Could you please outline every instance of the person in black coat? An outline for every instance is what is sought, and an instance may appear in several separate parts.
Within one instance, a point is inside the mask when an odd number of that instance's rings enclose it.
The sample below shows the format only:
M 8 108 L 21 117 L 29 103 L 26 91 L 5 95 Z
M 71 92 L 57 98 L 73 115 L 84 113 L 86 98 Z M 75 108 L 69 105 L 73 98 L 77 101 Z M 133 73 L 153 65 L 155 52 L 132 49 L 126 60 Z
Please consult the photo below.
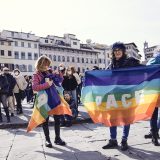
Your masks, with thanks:
M 9 109 L 8 108 L 7 99 L 9 91 L 9 84 L 7 78 L 4 74 L 1 73 L 0 76 L 0 103 L 2 103 L 4 110 L 6 114 L 7 119 L 7 123 L 11 122 L 10 121 Z M 4 121 L 2 119 L 1 106 L 0 108 L 0 122 Z
M 16 81 L 14 77 L 9 73 L 9 69 L 6 67 L 3 68 L 3 73 L 7 78 L 7 79 L 9 86 L 8 96 L 7 100 L 8 102 L 8 106 L 11 112 L 11 116 L 14 116 L 14 110 L 15 106 L 14 102 L 13 93 L 14 86 L 16 85 Z
M 126 48 L 124 44 L 119 42 L 118 43 L 114 43 L 112 47 L 112 59 L 111 63 L 108 68 L 109 69 L 115 69 L 124 68 L 140 66 L 140 61 L 132 57 L 127 57 L 126 52 Z M 114 127 L 110 127 L 110 133 L 111 139 L 110 139 L 108 144 L 102 147 L 104 149 L 116 148 L 118 146 L 117 137 L 117 126 L 112 126 Z M 128 146 L 127 141 L 129 133 L 130 127 L 130 125 L 126 125 L 124 126 L 123 127 L 123 134 L 121 144 L 121 150 L 123 150 L 123 151 L 128 149 Z
M 75 102 L 77 102 L 77 95 L 76 91 L 78 84 L 76 79 L 74 75 L 73 74 L 72 69 L 71 71 L 71 67 L 68 67 L 66 71 L 66 75 L 62 78 L 64 78 L 62 84 L 63 89 L 64 87 L 64 91 L 67 91 L 70 95 L 71 93 L 71 95 Z

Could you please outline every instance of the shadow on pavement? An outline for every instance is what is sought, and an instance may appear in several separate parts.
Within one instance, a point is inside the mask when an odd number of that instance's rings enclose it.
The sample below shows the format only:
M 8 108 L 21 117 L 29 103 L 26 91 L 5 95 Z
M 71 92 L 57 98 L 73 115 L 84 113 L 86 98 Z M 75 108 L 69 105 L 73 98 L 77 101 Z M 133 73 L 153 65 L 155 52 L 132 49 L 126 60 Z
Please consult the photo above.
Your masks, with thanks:
M 129 157 L 130 158 L 137 160 L 155 160 L 153 159 L 157 160 L 160 159 L 160 154 L 159 152 L 151 151 L 148 149 L 146 150 L 133 147 L 128 147 L 130 148 L 126 151 L 121 151 L 119 148 L 118 150 L 123 154 Z
M 49 156 L 55 158 L 66 160 L 76 160 L 80 159 L 87 160 L 91 159 L 92 160 L 119 160 L 116 158 L 112 157 L 108 157 L 104 155 L 103 155 L 98 151 L 82 151 L 72 147 L 68 146 L 64 146 L 65 148 L 70 149 L 70 151 L 64 150 L 61 148 L 55 147 L 54 145 L 53 150 L 55 150 L 55 152 L 62 152 L 60 153 L 56 153 L 44 152 L 45 156 Z M 43 152 L 41 151 L 35 151 L 41 153 Z

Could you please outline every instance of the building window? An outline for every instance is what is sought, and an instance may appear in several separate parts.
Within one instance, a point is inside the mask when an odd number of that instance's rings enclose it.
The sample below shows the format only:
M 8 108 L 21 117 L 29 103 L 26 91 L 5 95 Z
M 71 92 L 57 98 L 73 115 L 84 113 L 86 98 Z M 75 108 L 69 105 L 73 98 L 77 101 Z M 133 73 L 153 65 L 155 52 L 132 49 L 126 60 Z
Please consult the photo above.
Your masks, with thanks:
M 99 59 L 99 63 L 102 63 L 102 61 L 103 60 Z
M 97 60 L 95 58 L 95 64 L 97 64 Z
M 67 58 L 67 62 L 70 62 L 70 59 L 68 55 Z
M 4 41 L 1 41 L 1 45 L 4 45 Z
M 37 44 L 34 44 L 34 48 L 37 48 Z
M 32 72 L 32 65 L 28 65 L 28 71 L 31 72 Z
M 90 61 L 91 65 L 93 62 L 92 58 Z
M 52 55 L 49 55 L 49 57 L 52 61 Z
M 82 58 L 82 63 L 84 63 L 84 58 Z
M 48 43 L 48 40 L 46 38 L 45 43 Z
M 15 41 L 15 46 L 18 46 L 18 41 Z
M 65 58 L 66 57 L 62 56 L 62 61 L 65 62 Z
M 73 42 L 73 45 L 77 45 L 77 42 Z
M 25 52 L 21 52 L 21 59 L 25 59 Z
M 28 39 L 30 36 L 28 32 L 27 37 Z
M 81 62 L 80 61 L 79 56 L 77 59 L 77 63 Z
M 88 58 L 86 58 L 86 63 L 88 63 Z
M 30 52 L 28 52 L 28 60 L 32 60 L 32 53 Z
M 4 50 L 1 50 L 1 56 L 4 56 Z
M 72 57 L 72 62 L 75 62 L 74 57 Z
M 10 51 L 8 51 L 8 56 L 12 56 L 12 52 Z
M 19 52 L 15 51 L 14 53 L 15 55 L 15 59 L 19 59 Z
M 25 72 L 27 71 L 27 66 L 25 65 L 19 65 L 19 67 L 20 71 Z
M 31 48 L 31 43 L 28 43 L 28 48 Z
M 11 46 L 11 42 L 8 42 L 8 46 Z
M 11 32 L 11 36 L 14 37 L 14 32 Z
M 34 53 L 34 60 L 37 60 L 38 58 L 38 54 L 36 53 Z
M 21 42 L 21 47 L 24 47 L 24 42 Z
M 61 56 L 58 56 L 58 60 L 60 63 L 61 59 Z
M 15 64 L 14 68 L 15 68 L 19 69 L 19 65 L 17 64 Z
M 54 61 L 56 61 L 56 55 L 53 56 Z

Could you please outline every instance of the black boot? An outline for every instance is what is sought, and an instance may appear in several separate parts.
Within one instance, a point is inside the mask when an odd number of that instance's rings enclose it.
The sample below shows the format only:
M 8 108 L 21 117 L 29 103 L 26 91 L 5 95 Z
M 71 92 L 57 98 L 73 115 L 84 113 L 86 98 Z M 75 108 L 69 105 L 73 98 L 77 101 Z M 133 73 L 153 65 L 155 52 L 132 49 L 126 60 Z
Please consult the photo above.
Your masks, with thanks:
M 152 137 L 152 132 L 150 132 L 143 137 L 146 139 L 151 139 Z
M 3 122 L 2 115 L 0 113 L 0 123 Z
M 124 151 L 128 149 L 128 145 L 127 140 L 125 140 L 123 139 L 121 143 L 121 150 Z
M 11 113 L 11 117 L 14 117 L 14 113 Z
M 67 144 L 59 137 L 56 137 L 54 142 L 56 145 L 60 145 L 63 146 Z
M 49 122 L 49 117 L 46 118 L 46 123 L 45 121 L 42 125 L 45 137 L 46 141 L 45 142 L 45 146 L 49 148 L 52 148 L 52 144 L 50 140 L 49 131 L 48 120 Z
M 152 143 L 156 146 L 160 146 L 160 143 L 158 141 L 158 137 L 156 132 L 154 135 L 153 133 L 152 139 Z
M 2 118 L 1 107 L 0 108 L 0 123 L 3 122 Z
M 46 139 L 45 144 L 46 147 L 51 148 L 53 147 L 51 142 L 50 139 Z
M 101 148 L 105 149 L 109 149 L 116 148 L 118 145 L 117 140 L 110 139 L 107 145 L 106 145 Z
M 23 114 L 22 107 L 21 107 L 17 110 L 17 114 Z
M 10 117 L 8 108 L 4 108 L 4 110 L 6 114 L 7 119 L 7 123 L 10 123 Z

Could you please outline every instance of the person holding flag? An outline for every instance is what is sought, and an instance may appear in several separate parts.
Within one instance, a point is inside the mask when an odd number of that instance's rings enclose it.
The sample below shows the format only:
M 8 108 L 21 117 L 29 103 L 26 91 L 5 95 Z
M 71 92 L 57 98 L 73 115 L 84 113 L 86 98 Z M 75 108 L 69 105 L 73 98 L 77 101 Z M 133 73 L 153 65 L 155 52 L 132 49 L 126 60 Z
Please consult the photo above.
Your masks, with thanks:
M 160 123 L 158 118 L 158 106 L 156 107 L 155 108 L 150 121 L 150 126 L 151 128 L 149 134 L 147 134 L 143 137 L 145 138 L 148 139 L 146 138 L 150 138 L 152 139 L 152 143 L 156 146 L 160 146 L 160 143 L 158 142 L 159 134 L 159 128 L 158 123 Z M 157 48 L 155 54 L 154 52 L 153 58 L 152 58 L 148 61 L 146 65 L 148 66 L 149 65 L 160 65 L 160 48 Z
M 132 57 L 127 57 L 126 52 L 126 48 L 124 44 L 120 42 L 117 42 L 113 44 L 112 49 L 112 59 L 111 63 L 108 67 L 108 69 L 116 69 L 132 67 L 138 66 L 140 65 L 139 60 L 137 60 Z M 114 127 L 110 127 L 110 133 L 111 139 L 110 139 L 108 144 L 102 147 L 104 149 L 116 148 L 118 146 L 117 137 L 117 126 L 112 126 Z M 130 125 L 126 125 L 124 126 L 123 127 L 123 134 L 121 144 L 121 150 L 125 151 L 126 149 L 127 151 L 128 147 L 127 141 L 129 133 L 130 127 Z
M 35 101 L 35 105 L 32 117 L 31 118 L 27 131 L 29 131 L 33 128 L 42 123 L 42 125 L 45 137 L 45 146 L 51 148 L 52 148 L 52 145 L 49 134 L 49 128 L 48 123 L 49 119 L 49 115 L 53 114 L 55 124 L 54 129 L 55 127 L 55 139 L 54 143 L 58 145 L 66 145 L 66 144 L 60 137 L 60 112 L 64 109 L 60 108 L 64 106 L 61 105 L 61 99 L 56 88 L 56 86 L 60 87 L 61 83 L 62 83 L 63 77 L 59 71 L 55 71 L 54 74 L 50 67 L 51 61 L 47 56 L 43 55 L 37 60 L 35 65 L 36 71 L 34 75 L 33 76 L 32 86 L 33 90 L 37 92 L 37 96 Z M 59 114 L 55 112 L 50 114 L 49 113 L 54 110 L 58 110 Z M 69 111 L 68 109 L 68 114 L 70 114 Z M 67 114 L 66 112 L 63 114 Z M 40 122 L 38 121 L 41 120 Z

